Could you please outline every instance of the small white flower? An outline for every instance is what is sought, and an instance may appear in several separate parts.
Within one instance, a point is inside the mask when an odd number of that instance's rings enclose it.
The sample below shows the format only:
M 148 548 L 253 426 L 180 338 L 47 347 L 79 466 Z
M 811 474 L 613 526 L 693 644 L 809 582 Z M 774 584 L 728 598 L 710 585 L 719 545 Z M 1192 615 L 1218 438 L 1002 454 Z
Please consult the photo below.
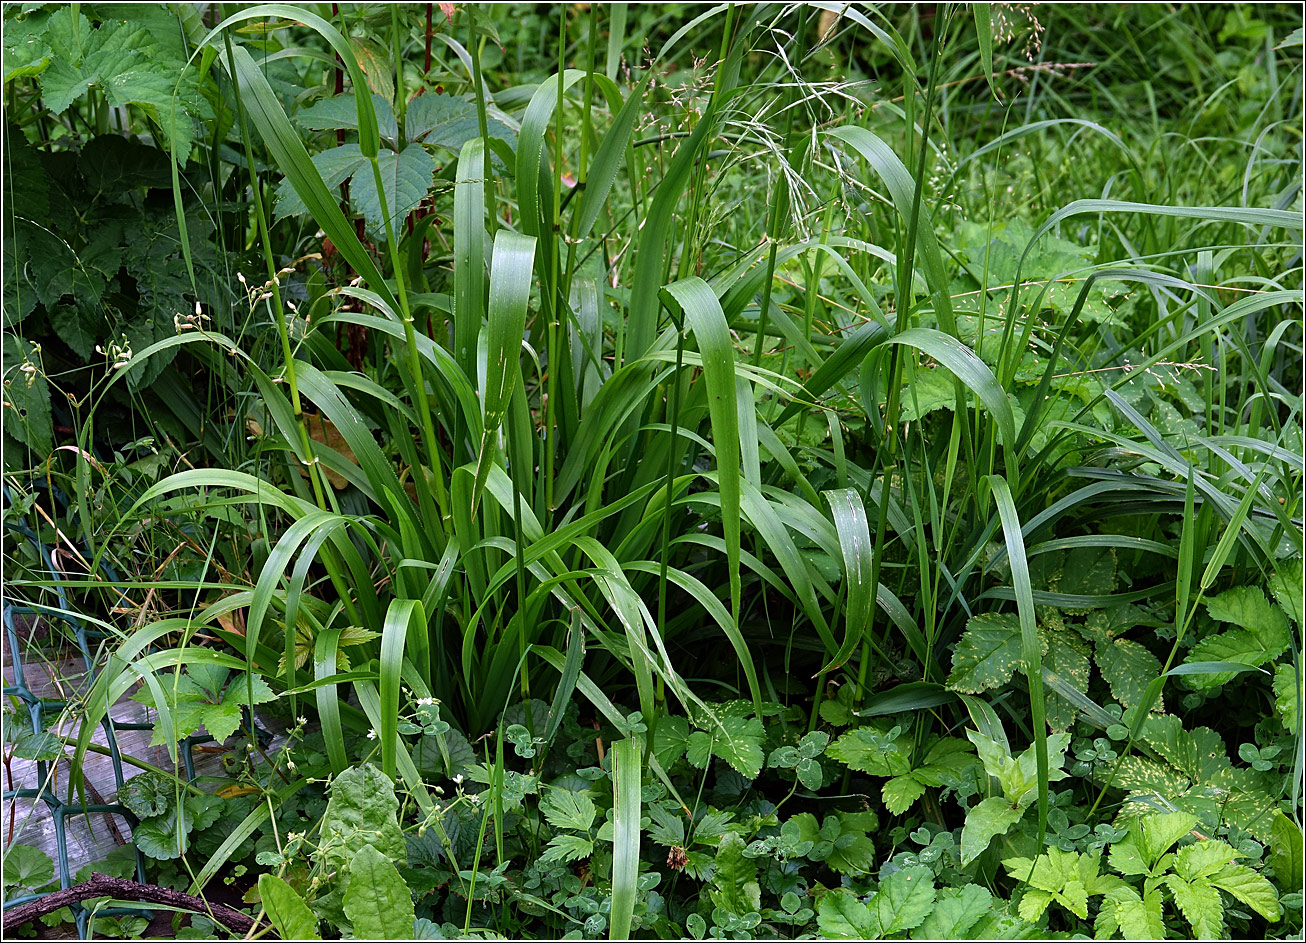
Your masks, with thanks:
M 433 697 L 426 697 L 417 699 L 416 704 L 419 706 L 430 706 L 439 702 Z
M 369 729 L 367 736 L 368 740 L 375 740 L 377 735 L 375 729 Z
M 296 718 L 298 725 L 307 725 L 307 718 L 301 715 Z
M 461 786 L 465 778 L 463 774 L 460 773 L 454 776 L 454 780 L 455 784 Z

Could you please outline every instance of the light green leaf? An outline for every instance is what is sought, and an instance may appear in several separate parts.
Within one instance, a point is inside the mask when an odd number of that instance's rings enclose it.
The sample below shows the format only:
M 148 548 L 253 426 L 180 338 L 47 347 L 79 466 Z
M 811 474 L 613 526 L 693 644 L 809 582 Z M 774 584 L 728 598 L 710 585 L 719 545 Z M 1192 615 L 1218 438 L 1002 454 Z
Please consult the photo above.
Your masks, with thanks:
M 1023 805 L 1013 806 L 1012 801 L 999 797 L 991 797 L 981 801 L 967 811 L 961 839 L 961 851 L 963 868 L 981 855 L 995 836 L 1004 834 L 1023 817 L 1025 809 Z
M 405 861 L 405 842 L 397 820 L 398 804 L 393 783 L 384 773 L 369 763 L 347 769 L 331 783 L 331 794 L 323 821 L 315 858 L 329 870 L 344 871 L 362 843 L 374 847 L 384 858 L 401 863 Z
M 911 772 L 910 743 L 904 734 L 901 727 L 895 726 L 887 730 L 877 725 L 868 725 L 849 731 L 838 738 L 826 751 L 827 755 L 847 765 L 852 769 L 878 776 L 902 776 Z
M 911 934 L 914 940 L 950 940 L 969 939 L 968 932 L 990 909 L 993 898 L 988 889 L 978 884 L 968 884 L 958 888 L 941 888 L 938 893 L 938 900 L 933 910 Z
M 32 846 L 17 843 L 6 848 L 4 854 L 3 887 L 21 887 L 34 890 L 43 886 L 53 880 L 55 870 L 53 862 L 45 853 Z
M 590 857 L 593 852 L 594 845 L 592 841 L 585 837 L 563 833 L 554 836 L 550 840 L 540 860 L 547 863 L 554 863 L 561 862 L 566 863 Z
M 760 886 L 757 880 L 757 859 L 746 857 L 743 853 L 746 847 L 745 841 L 737 832 L 726 832 L 720 841 L 715 858 L 716 869 L 708 893 L 714 905 L 722 908 L 732 915 L 743 916 L 760 910 Z
M 553 788 L 541 799 L 540 808 L 549 824 L 555 828 L 567 828 L 583 832 L 589 830 L 596 815 L 596 808 L 587 790 L 573 791 L 561 788 Z
M 844 890 L 837 890 L 825 895 L 818 906 L 818 924 L 822 937 L 829 939 L 868 940 L 878 939 L 873 932 L 875 925 L 868 906 L 864 904 L 852 893 Z
M 281 940 L 321 940 L 317 930 L 317 918 L 296 891 L 282 879 L 270 873 L 265 873 L 259 876 L 258 884 L 260 900 Z
M 1190 883 L 1175 874 L 1168 874 L 1164 880 L 1181 912 L 1192 927 L 1197 939 L 1218 939 L 1224 936 L 1223 907 L 1218 890 L 1206 883 Z
M 895 815 L 900 815 L 912 806 L 923 794 L 926 787 L 909 774 L 895 777 L 886 781 L 882 789 L 882 799 L 889 812 Z
M 408 889 L 393 862 L 373 845 L 366 844 L 354 854 L 349 865 L 349 878 L 343 899 L 344 913 L 351 923 L 355 937 L 362 939 L 393 940 L 407 939 L 411 936 L 415 917 L 413 901 Z
M 1212 885 L 1227 892 L 1271 922 L 1277 922 L 1281 916 L 1281 910 L 1277 893 L 1273 885 L 1262 875 L 1244 865 L 1230 864 L 1209 879 Z

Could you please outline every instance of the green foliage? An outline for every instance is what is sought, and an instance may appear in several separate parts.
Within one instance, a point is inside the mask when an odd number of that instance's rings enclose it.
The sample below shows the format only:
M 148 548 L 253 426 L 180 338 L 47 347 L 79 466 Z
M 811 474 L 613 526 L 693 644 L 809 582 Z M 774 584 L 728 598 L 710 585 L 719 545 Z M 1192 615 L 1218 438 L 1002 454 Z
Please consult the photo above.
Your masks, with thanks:
M 172 722 L 171 730 L 177 738 L 189 736 L 203 727 L 219 744 L 234 734 L 239 726 L 243 708 L 274 701 L 277 696 L 259 674 L 235 672 L 221 665 L 198 663 L 188 667 L 185 672 L 176 676 L 160 675 L 166 703 L 157 705 L 152 687 L 144 687 L 133 698 L 141 703 L 170 713 Z M 160 745 L 166 742 L 168 728 L 161 723 L 155 725 L 153 744 Z
M 401 939 L 411 935 L 415 918 L 412 900 L 407 886 L 389 857 L 373 844 L 363 844 L 350 860 L 348 884 L 344 893 L 343 910 L 357 937 L 375 939 Z

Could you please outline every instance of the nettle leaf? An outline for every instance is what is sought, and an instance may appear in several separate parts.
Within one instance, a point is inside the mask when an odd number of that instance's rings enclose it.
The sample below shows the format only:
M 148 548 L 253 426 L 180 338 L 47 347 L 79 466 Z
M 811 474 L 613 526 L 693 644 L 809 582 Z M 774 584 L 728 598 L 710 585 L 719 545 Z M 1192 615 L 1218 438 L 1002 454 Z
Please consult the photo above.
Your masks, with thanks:
M 410 102 L 406 114 L 405 131 L 410 142 L 420 141 L 425 144 L 444 148 L 458 153 L 466 141 L 480 136 L 477 108 L 474 104 L 450 95 L 434 95 L 427 92 Z M 517 138 L 516 133 L 506 125 L 496 119 L 487 119 L 487 130 L 490 137 L 499 138 L 515 151 Z
M 947 687 L 965 693 L 978 693 L 1007 683 L 1015 670 L 1022 666 L 1021 635 L 1018 619 L 1015 615 L 1003 613 L 986 613 L 971 618 L 954 651 L 952 671 L 947 680 Z M 1047 640 L 1040 638 L 1040 643 L 1045 644 Z
M 731 914 L 740 917 L 760 911 L 761 905 L 760 899 L 761 891 L 757 878 L 757 861 L 744 855 L 746 844 L 743 838 L 735 832 L 728 832 L 722 838 L 718 846 L 715 861 L 716 867 L 708 893 L 713 904 Z
M 296 124 L 306 129 L 318 131 L 335 130 L 359 131 L 356 96 L 353 91 L 321 99 L 312 105 L 297 112 L 293 119 Z M 398 125 L 391 102 L 374 92 L 371 97 L 375 113 L 380 137 L 392 144 L 398 145 Z
M 328 188 L 335 188 L 347 180 L 350 185 L 350 198 L 353 209 L 361 214 L 373 233 L 384 235 L 387 211 L 398 239 L 401 222 L 426 196 L 432 184 L 435 170 L 434 159 L 419 145 L 411 145 L 398 152 L 384 147 L 378 153 L 377 162 L 386 198 L 384 206 L 377 188 L 376 177 L 370 161 L 362 153 L 357 143 L 349 143 L 317 153 L 312 159 Z M 275 214 L 278 219 L 307 213 L 307 208 L 287 179 L 278 187 Z
M 1114 592 L 1116 585 L 1116 559 L 1114 548 L 1084 547 L 1072 549 L 1067 555 L 1058 588 L 1060 592 L 1077 595 L 1105 596 Z M 1066 612 L 1081 613 L 1091 610 L 1079 610 L 1067 608 Z
M 1140 643 L 1128 639 L 1118 638 L 1101 640 L 1096 645 L 1097 664 L 1114 697 L 1126 708 L 1135 707 L 1141 702 L 1150 683 L 1161 675 L 1162 667 L 1159 659 Z M 1163 698 L 1158 694 L 1155 704 L 1155 710 L 1164 711 Z
M 1276 700 L 1276 709 L 1286 729 L 1295 736 L 1301 729 L 1301 694 L 1303 683 L 1303 675 L 1291 664 L 1281 664 L 1276 667 L 1273 683 L 1273 689 Z
M 193 70 L 187 76 L 186 63 L 141 24 L 106 20 L 97 29 L 75 8 L 64 8 L 51 15 L 44 35 L 53 59 L 40 76 L 43 103 L 58 115 L 85 96 L 92 86 L 101 88 L 110 106 L 143 105 L 166 134 L 173 124 L 174 94 L 179 76 L 184 81 L 179 103 L 197 105 L 194 99 L 195 80 Z M 189 152 L 193 134 L 191 117 L 178 107 L 175 122 L 177 152 L 184 160 Z
M 1243 586 L 1230 589 L 1207 601 L 1208 612 L 1213 619 L 1240 627 L 1204 639 L 1194 646 L 1186 660 L 1190 663 L 1208 661 L 1227 661 L 1254 666 L 1270 661 L 1286 651 L 1291 642 L 1287 619 L 1282 609 L 1272 603 L 1259 587 Z M 1184 680 L 1196 690 L 1209 690 L 1234 679 L 1235 673 L 1188 674 Z
M 540 799 L 540 809 L 549 824 L 555 828 L 566 828 L 578 831 L 589 831 L 596 816 L 596 809 L 588 790 L 571 791 L 563 788 L 552 788 Z
M 405 861 L 405 842 L 397 821 L 398 803 L 391 779 L 369 763 L 344 770 L 331 783 L 331 793 L 321 827 L 319 843 L 313 857 L 329 871 L 341 871 L 347 867 L 361 844 L 373 846 L 385 857 L 402 865 Z
M 29 340 L 5 336 L 3 347 L 3 428 L 6 434 L 29 447 L 43 459 L 53 449 L 53 421 L 51 415 L 49 384 L 40 369 L 41 357 Z
M 847 732 L 827 748 L 827 755 L 853 769 L 879 776 L 899 776 L 911 773 L 911 742 L 901 726 L 888 727 L 886 722 L 867 725 Z
M 415 912 L 411 894 L 393 862 L 373 845 L 368 844 L 360 848 L 350 861 L 348 883 L 344 893 L 343 908 L 357 938 L 387 940 L 408 939 L 412 934 Z

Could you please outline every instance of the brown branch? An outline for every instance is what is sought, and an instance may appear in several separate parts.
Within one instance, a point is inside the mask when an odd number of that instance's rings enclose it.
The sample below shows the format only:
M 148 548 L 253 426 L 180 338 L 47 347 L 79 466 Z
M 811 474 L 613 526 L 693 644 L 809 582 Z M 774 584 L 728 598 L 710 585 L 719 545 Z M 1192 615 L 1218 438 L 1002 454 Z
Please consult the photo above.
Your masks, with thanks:
M 77 902 L 98 897 L 110 897 L 122 900 L 135 899 L 169 906 L 205 915 L 235 933 L 244 935 L 254 928 L 256 920 L 232 908 L 173 890 L 93 872 L 90 880 L 16 907 L 3 914 L 5 930 L 36 919 Z

